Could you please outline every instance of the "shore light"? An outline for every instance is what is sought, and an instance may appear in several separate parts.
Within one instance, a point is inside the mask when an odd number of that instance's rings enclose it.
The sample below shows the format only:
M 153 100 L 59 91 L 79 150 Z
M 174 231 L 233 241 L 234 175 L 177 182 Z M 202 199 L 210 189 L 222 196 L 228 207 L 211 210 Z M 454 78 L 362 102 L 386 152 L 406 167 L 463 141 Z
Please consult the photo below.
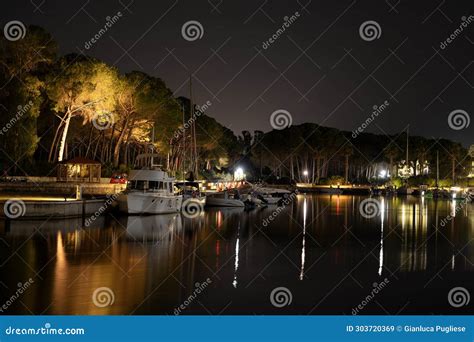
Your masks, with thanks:
M 242 167 L 239 167 L 235 170 L 234 175 L 234 180 L 237 181 L 243 180 L 245 176 L 244 171 Z

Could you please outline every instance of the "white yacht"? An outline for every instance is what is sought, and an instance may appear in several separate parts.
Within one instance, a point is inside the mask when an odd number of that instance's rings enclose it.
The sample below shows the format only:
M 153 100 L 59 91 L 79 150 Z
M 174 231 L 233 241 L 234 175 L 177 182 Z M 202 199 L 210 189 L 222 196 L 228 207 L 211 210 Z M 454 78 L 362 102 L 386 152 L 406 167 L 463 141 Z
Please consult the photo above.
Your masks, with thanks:
M 118 199 L 119 207 L 120 211 L 130 214 L 166 214 L 180 212 L 182 204 L 182 196 L 174 194 L 174 178 L 169 177 L 167 173 L 159 168 L 135 170 L 130 172 L 129 179 L 129 187 Z
M 207 195 L 206 206 L 225 207 L 245 207 L 245 203 L 240 197 L 240 195 L 236 189 L 233 194 L 229 194 L 229 190 L 223 190 L 225 191 Z

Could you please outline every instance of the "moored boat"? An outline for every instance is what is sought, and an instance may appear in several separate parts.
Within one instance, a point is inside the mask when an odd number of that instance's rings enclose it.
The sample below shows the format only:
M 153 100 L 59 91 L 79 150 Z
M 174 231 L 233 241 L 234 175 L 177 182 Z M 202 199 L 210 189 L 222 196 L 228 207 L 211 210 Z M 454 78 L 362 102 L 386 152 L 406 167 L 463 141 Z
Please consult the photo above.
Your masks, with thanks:
M 228 190 L 224 190 L 223 192 L 215 193 L 207 195 L 206 204 L 207 206 L 222 207 L 245 207 L 245 203 L 240 197 L 240 196 L 237 190 L 233 194 L 229 194 Z
M 118 197 L 119 209 L 123 212 L 129 214 L 165 214 L 179 212 L 181 208 L 183 197 L 174 193 L 174 178 L 168 176 L 167 172 L 157 168 L 153 169 L 131 170 L 129 178 L 129 188 L 123 194 Z
M 183 202 L 190 203 L 195 203 L 202 207 L 204 207 L 206 203 L 207 198 L 201 191 L 199 182 L 186 181 L 184 182 L 176 182 L 175 185 L 179 190 L 178 193 L 183 196 Z

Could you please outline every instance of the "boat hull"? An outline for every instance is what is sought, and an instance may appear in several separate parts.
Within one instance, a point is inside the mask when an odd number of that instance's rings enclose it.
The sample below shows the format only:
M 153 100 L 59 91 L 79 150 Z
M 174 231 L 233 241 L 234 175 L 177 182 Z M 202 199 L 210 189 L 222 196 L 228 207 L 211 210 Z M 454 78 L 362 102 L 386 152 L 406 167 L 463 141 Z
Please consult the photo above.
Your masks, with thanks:
M 186 201 L 186 203 L 195 203 L 201 206 L 201 207 L 205 206 L 207 201 L 207 197 L 206 196 L 196 197 L 188 197 L 184 196 L 183 199 L 183 205 Z
M 135 193 L 131 193 L 123 194 L 118 198 L 119 210 L 124 213 L 131 214 L 167 214 L 179 212 L 181 210 L 182 202 L 182 196 L 167 195 L 147 193 Z
M 206 205 L 208 206 L 221 207 L 245 207 L 245 205 L 243 201 L 235 199 L 228 199 L 209 196 L 208 196 L 206 201 Z

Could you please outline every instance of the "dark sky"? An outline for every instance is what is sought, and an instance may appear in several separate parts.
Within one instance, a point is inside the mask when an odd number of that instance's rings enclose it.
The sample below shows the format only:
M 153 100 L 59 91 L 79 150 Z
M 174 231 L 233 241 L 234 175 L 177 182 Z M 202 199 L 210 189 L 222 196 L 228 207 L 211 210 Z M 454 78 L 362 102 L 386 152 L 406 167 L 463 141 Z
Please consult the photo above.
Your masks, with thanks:
M 312 122 L 351 131 L 357 128 L 369 116 L 373 106 L 388 101 L 390 106 L 367 128 L 368 132 L 394 134 L 410 124 L 410 133 L 433 137 L 446 137 L 468 145 L 473 144 L 474 121 L 465 129 L 455 130 L 448 125 L 448 115 L 455 110 L 464 110 L 470 119 L 474 114 L 474 20 L 443 49 L 439 47 L 463 22 L 463 18 L 474 14 L 474 0 L 363 1 L 351 0 L 326 1 L 304 0 L 293 1 L 167 0 L 115 0 L 105 1 L 15 0 L 2 5 L 0 17 L 2 26 L 12 20 L 20 20 L 26 25 L 33 24 L 45 27 L 59 43 L 61 53 L 82 51 L 117 67 L 122 71 L 140 70 L 162 78 L 177 96 L 188 96 L 187 80 L 190 73 L 195 73 L 194 91 L 197 104 L 211 101 L 212 105 L 207 113 L 236 132 L 243 130 L 270 130 L 270 114 L 276 110 L 283 109 L 291 113 L 293 124 Z M 183 24 L 191 20 L 199 21 L 204 30 L 202 38 L 194 41 L 184 40 L 181 31 Z M 83 46 L 105 25 L 107 16 L 112 16 L 119 11 L 124 15 L 88 51 Z M 381 29 L 380 38 L 370 41 L 362 40 L 358 28 L 366 21 L 376 21 Z M 293 15 L 298 10 L 300 17 L 266 50 L 261 47 L 284 23 L 284 17 Z

